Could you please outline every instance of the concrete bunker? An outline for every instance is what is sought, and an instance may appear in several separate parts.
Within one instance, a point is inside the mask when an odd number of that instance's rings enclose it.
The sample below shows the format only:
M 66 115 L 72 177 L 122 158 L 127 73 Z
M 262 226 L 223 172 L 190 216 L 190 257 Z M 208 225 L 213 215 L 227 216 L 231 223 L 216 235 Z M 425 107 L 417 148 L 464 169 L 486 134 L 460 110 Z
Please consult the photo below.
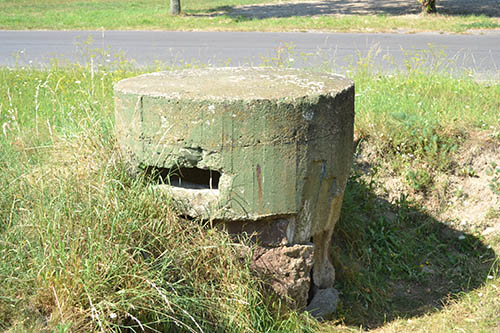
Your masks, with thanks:
M 327 299 L 333 304 L 336 293 L 333 288 L 335 273 L 329 258 L 331 236 L 339 215 L 348 174 L 352 163 L 354 110 L 354 87 L 351 81 L 339 76 L 293 69 L 255 68 L 211 68 L 152 73 L 120 81 L 115 86 L 115 114 L 118 140 L 132 170 L 146 170 L 159 176 L 158 186 L 170 192 L 184 215 L 219 221 L 230 232 L 255 232 L 260 246 L 254 257 L 254 268 L 274 276 L 277 283 L 272 286 L 278 294 L 290 300 L 297 308 L 306 308 L 319 317 L 323 316 L 326 310 L 314 310 Z

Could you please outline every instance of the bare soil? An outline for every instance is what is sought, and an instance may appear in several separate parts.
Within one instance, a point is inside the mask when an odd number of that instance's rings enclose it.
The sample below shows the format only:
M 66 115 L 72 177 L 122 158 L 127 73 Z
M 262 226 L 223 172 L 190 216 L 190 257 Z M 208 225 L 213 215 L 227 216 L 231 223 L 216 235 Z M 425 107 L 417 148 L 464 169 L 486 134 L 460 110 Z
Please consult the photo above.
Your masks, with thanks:
M 390 170 L 390 166 L 380 163 L 385 159 L 367 142 L 362 145 L 356 163 L 362 166 L 368 175 L 374 166 L 378 167 L 377 179 L 383 186 L 377 194 L 391 202 L 397 200 L 402 192 L 408 194 L 416 201 L 432 216 L 437 220 L 457 230 L 461 230 L 465 232 L 479 232 L 486 236 L 500 233 L 500 195 L 494 193 L 490 187 L 493 177 L 488 172 L 493 162 L 500 166 L 500 145 L 498 139 L 485 132 L 470 133 L 467 140 L 455 154 L 450 169 L 445 173 L 438 174 L 433 180 L 432 188 L 425 193 L 415 191 L 400 177 L 396 177 Z
M 375 14 L 398 15 L 404 15 L 417 14 L 421 13 L 421 7 L 417 0 L 309 0 L 305 1 L 282 1 L 265 4 L 248 5 L 235 7 L 229 11 L 229 15 L 259 18 L 303 16 L 346 15 L 371 15 Z M 483 15 L 493 17 L 500 17 L 500 0 L 483 0 L 479 1 L 467 0 L 437 0 L 437 7 L 438 13 L 449 15 Z
M 435 178 L 430 189 L 424 193 L 416 191 L 409 186 L 400 172 L 394 172 L 389 161 L 370 140 L 359 142 L 354 166 L 363 176 L 368 183 L 372 178 L 376 184 L 373 189 L 379 201 L 390 204 L 377 206 L 388 220 L 395 218 L 390 205 L 396 203 L 403 193 L 424 218 L 432 218 L 440 227 L 438 233 L 447 240 L 446 244 L 454 244 L 469 235 L 470 239 L 497 238 L 500 234 L 500 195 L 494 193 L 490 187 L 492 176 L 487 171 L 493 161 L 500 166 L 500 142 L 498 137 L 486 132 L 478 131 L 469 134 L 465 142 L 451 158 L 450 168 L 445 172 L 433 172 L 429 170 Z M 428 277 L 424 280 L 395 280 L 390 282 L 391 292 L 389 296 L 396 311 L 396 317 L 403 314 L 407 317 L 420 316 L 442 307 L 451 299 L 451 295 L 457 292 L 476 288 L 476 285 L 452 285 L 450 276 L 455 276 L 455 283 L 468 274 L 483 274 L 482 278 L 486 279 L 492 260 L 500 250 L 496 246 L 492 248 L 483 247 L 486 260 L 480 263 L 464 260 L 464 267 L 435 265 L 431 259 L 422 265 L 422 271 Z M 367 323 L 367 327 L 376 331 L 385 331 L 384 322 Z M 453 256 L 459 257 L 465 253 L 459 254 L 451 246 L 445 250 Z M 475 268 L 467 267 L 467 263 L 477 265 Z M 393 319 L 388 317 L 389 322 Z
M 472 229 L 481 232 L 485 235 L 495 231 L 500 232 L 500 196 L 491 191 L 492 176 L 487 172 L 493 162 L 499 165 L 500 161 L 500 146 L 497 141 L 491 139 L 483 133 L 478 132 L 471 137 L 457 154 L 455 172 L 440 180 L 437 185 L 442 188 L 447 205 L 445 210 L 439 214 L 439 218 L 446 221 L 452 221 L 458 224 L 458 228 Z

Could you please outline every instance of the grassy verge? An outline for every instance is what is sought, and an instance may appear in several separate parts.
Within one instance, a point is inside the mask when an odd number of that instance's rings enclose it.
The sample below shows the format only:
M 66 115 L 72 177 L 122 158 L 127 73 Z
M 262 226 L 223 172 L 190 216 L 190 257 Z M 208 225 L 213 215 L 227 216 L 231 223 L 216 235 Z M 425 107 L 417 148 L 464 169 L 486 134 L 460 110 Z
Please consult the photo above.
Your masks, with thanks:
M 292 312 L 281 314 L 273 310 L 272 300 L 262 294 L 262 284 L 250 273 L 247 254 L 241 250 L 246 241 L 236 244 L 225 234 L 207 228 L 196 222 L 179 219 L 171 210 L 167 197 L 151 193 L 143 182 L 130 180 L 126 175 L 114 140 L 112 116 L 112 82 L 138 72 L 117 70 L 111 73 L 101 68 L 75 67 L 68 68 L 52 68 L 46 71 L 0 69 L 1 95 L 0 118 L 2 123 L 0 166 L 0 254 L 3 259 L 0 264 L 0 327 L 2 331 L 71 331 L 154 330 L 259 332 L 270 331 L 308 331 L 314 326 L 306 317 Z
M 110 66 L 52 66 L 46 70 L 24 69 L 0 69 L 0 234 L 0 328 L 5 331 L 105 331 L 133 329 L 248 332 L 279 332 L 318 331 L 318 326 L 305 315 L 278 308 L 263 291 L 263 284 L 249 271 L 248 258 L 241 250 L 246 241 L 236 244 L 226 235 L 195 222 L 180 219 L 171 211 L 167 198 L 150 192 L 142 180 L 133 181 L 126 177 L 113 132 L 112 84 L 120 79 L 140 73 L 123 63 Z M 432 322 L 443 331 L 453 331 L 461 318 L 472 319 L 459 327 L 473 331 L 498 329 L 499 278 L 495 255 L 500 249 L 499 231 L 483 236 L 477 225 L 463 225 L 442 217 L 451 197 L 465 198 L 456 191 L 441 191 L 441 176 L 448 175 L 471 179 L 482 170 L 463 170 L 458 162 L 462 150 L 473 135 L 480 133 L 491 147 L 498 147 L 500 134 L 500 87 L 498 83 L 480 84 L 467 77 L 458 78 L 414 65 L 408 65 L 409 72 L 383 76 L 373 71 L 368 61 L 352 74 L 357 86 L 356 130 L 359 141 L 357 160 L 346 193 L 342 216 L 332 249 L 342 301 L 336 321 L 322 324 L 319 328 L 326 331 L 355 329 L 359 327 L 399 331 L 408 329 L 424 331 L 433 328 Z M 482 222 L 494 225 L 500 216 L 493 169 L 486 187 L 491 208 Z M 391 189 L 389 180 L 400 180 L 397 190 Z
M 493 170 L 499 173 L 500 145 L 500 85 L 496 82 L 490 85 L 480 84 L 467 77 L 457 78 L 412 61 L 423 55 L 414 54 L 405 65 L 408 72 L 385 76 L 377 75 L 369 58 L 361 60 L 353 74 L 357 86 L 356 103 L 356 132 L 359 140 L 356 161 L 346 192 L 341 220 L 333 243 L 339 284 L 344 296 L 344 305 L 338 318 L 348 330 L 354 326 L 385 331 L 454 331 L 458 326 L 470 331 L 493 330 L 500 324 L 497 316 L 498 270 L 496 254 L 500 248 L 497 234 L 482 233 L 489 226 L 499 224 L 500 188 Z M 484 211 L 468 220 L 463 219 L 472 202 L 479 205 L 483 200 Z M 475 182 L 480 190 L 469 185 Z M 485 159 L 479 163 L 479 156 Z
M 279 1 L 249 0 L 229 0 L 225 1 L 215 0 L 204 1 L 194 0 L 182 2 L 184 15 L 176 17 L 169 16 L 167 0 L 108 0 L 104 1 L 82 0 L 51 0 L 40 2 L 28 0 L 5 0 L 0 2 L 0 29 L 56 29 L 63 30 L 86 29 L 129 30 L 197 30 L 230 31 L 305 31 L 314 30 L 348 32 L 381 32 L 402 31 L 417 32 L 422 31 L 465 32 L 472 29 L 500 29 L 500 19 L 474 15 L 466 16 L 426 16 L 404 15 L 400 16 L 382 15 L 346 15 L 307 17 L 309 16 L 276 17 L 257 19 L 229 15 L 231 9 L 240 5 L 278 2 Z

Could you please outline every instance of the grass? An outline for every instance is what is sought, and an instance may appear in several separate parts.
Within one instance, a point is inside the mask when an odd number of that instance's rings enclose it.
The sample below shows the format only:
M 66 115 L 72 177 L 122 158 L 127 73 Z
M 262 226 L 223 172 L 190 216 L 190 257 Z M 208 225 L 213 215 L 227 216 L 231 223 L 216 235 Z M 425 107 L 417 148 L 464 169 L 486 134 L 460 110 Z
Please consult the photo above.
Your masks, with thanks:
M 356 125 L 359 137 L 370 137 L 387 159 L 392 158 L 391 168 L 404 175 L 408 183 L 416 190 L 424 191 L 432 182 L 431 172 L 446 172 L 450 167 L 450 155 L 455 152 L 471 130 L 487 130 L 498 131 L 499 120 L 497 111 L 500 110 L 500 90 L 497 84 L 486 86 L 468 78 L 454 77 L 442 74 L 441 64 L 436 63 L 430 69 L 423 59 L 425 54 L 431 51 L 416 52 L 408 58 L 405 65 L 407 73 L 398 72 L 394 75 L 375 76 L 369 70 L 374 66 L 368 58 L 360 62 L 356 79 L 358 90 L 356 97 L 357 115 Z
M 474 15 L 463 16 L 457 15 L 442 15 L 426 16 L 404 15 L 343 15 L 310 17 L 306 16 L 276 17 L 257 19 L 240 16 L 230 16 L 228 11 L 236 6 L 265 3 L 282 3 L 276 0 L 210 0 L 206 1 L 192 0 L 182 0 L 184 14 L 175 18 L 168 14 L 168 0 L 106 0 L 102 1 L 88 0 L 50 0 L 41 2 L 29 0 L 1 0 L 0 5 L 0 29 L 48 29 L 65 30 L 92 29 L 121 30 L 202 30 L 225 31 L 306 31 L 313 30 L 347 32 L 376 32 L 407 31 L 411 32 L 428 31 L 437 31 L 458 33 L 480 29 L 487 30 L 500 28 L 500 18 Z
M 343 293 L 344 306 L 339 315 L 345 325 L 375 329 L 397 319 L 401 320 L 436 313 L 464 295 L 481 286 L 496 269 L 494 264 L 496 259 L 495 253 L 478 233 L 466 233 L 462 238 L 457 230 L 437 220 L 405 193 L 399 199 L 392 202 L 385 200 L 374 194 L 373 187 L 381 185 L 366 182 L 359 174 L 351 177 L 344 204 L 343 213 L 334 242 L 335 246 L 338 287 Z
M 345 306 L 342 320 L 345 325 L 392 331 L 452 331 L 457 327 L 467 328 L 471 331 L 483 330 L 488 331 L 498 327 L 496 303 L 493 294 L 496 290 L 498 269 L 495 251 L 500 247 L 496 239 L 487 240 L 474 228 L 460 229 L 451 221 L 438 220 L 436 216 L 451 205 L 445 198 L 437 209 L 430 204 L 438 195 L 441 178 L 457 172 L 462 145 L 479 131 L 489 133 L 493 145 L 498 145 L 500 87 L 497 80 L 490 85 L 479 83 L 467 77 L 455 77 L 440 70 L 439 55 L 434 67 L 426 65 L 421 60 L 433 53 L 433 49 L 409 55 L 405 65 L 406 72 L 396 72 L 392 75 L 379 75 L 369 57 L 361 60 L 353 74 L 357 86 L 356 103 L 356 132 L 360 141 L 358 154 L 373 154 L 368 165 L 356 163 L 346 191 L 342 217 L 333 243 L 339 284 L 339 289 L 343 291 Z M 383 193 L 390 191 L 383 182 L 389 179 L 399 179 L 405 189 L 392 199 Z M 494 202 L 499 202 L 493 188 L 489 194 Z M 491 174 L 490 187 L 496 187 L 495 178 Z M 475 172 L 469 170 L 466 177 L 476 177 Z M 475 302 L 484 303 L 484 308 L 480 308 Z M 466 326 L 459 321 L 467 319 Z
M 251 274 L 243 242 L 236 244 L 227 235 L 205 227 L 199 223 L 180 219 L 172 211 L 167 198 L 150 192 L 143 182 L 130 180 L 125 174 L 114 138 L 112 115 L 112 82 L 138 72 L 106 71 L 75 66 L 70 68 L 52 68 L 47 71 L 0 69 L 0 80 L 2 84 L 0 117 L 2 125 L 0 168 L 2 172 L 0 203 L 0 252 L 3 258 L 0 264 L 1 295 L 0 300 L 0 328 L 4 331 L 103 331 L 146 328 L 163 331 L 173 329 L 197 332 L 203 331 L 306 331 L 315 326 L 306 317 L 292 312 L 282 315 L 273 310 L 272 300 L 262 294 L 262 283 Z
M 29 68 L 0 68 L 0 253 L 0 329 L 7 332 L 56 331 L 139 331 L 143 328 L 162 331 L 177 330 L 189 331 L 268 332 L 349 331 L 359 327 L 395 331 L 453 330 L 457 327 L 472 331 L 492 331 L 500 326 L 498 313 L 499 281 L 496 253 L 500 250 L 500 237 L 496 235 L 486 238 L 473 229 L 460 230 L 452 223 L 438 219 L 424 203 L 438 187 L 433 182 L 441 175 L 455 172 L 454 157 L 471 133 L 483 132 L 498 144 L 500 87 L 499 83 L 481 84 L 466 76 L 456 77 L 417 65 L 419 54 L 409 58 L 406 72 L 396 72 L 391 76 L 381 76 L 368 59 L 362 60 L 351 74 L 357 84 L 356 127 L 360 155 L 366 146 L 378 153 L 368 173 L 362 164 L 356 163 L 346 191 L 344 207 L 332 247 L 342 301 L 335 321 L 317 324 L 307 316 L 279 306 L 265 291 L 265 285 L 249 269 L 249 242 L 243 238 L 238 242 L 198 221 L 187 221 L 176 216 L 163 194 L 149 191 L 146 182 L 128 178 L 114 137 L 112 86 L 118 80 L 142 73 L 125 62 L 108 64 L 96 54 L 91 65 L 53 65 L 44 70 Z M 405 189 L 393 200 L 381 194 L 386 188 L 383 176 L 387 173 L 405 182 Z M 497 210 L 491 208 L 491 218 L 495 218 Z

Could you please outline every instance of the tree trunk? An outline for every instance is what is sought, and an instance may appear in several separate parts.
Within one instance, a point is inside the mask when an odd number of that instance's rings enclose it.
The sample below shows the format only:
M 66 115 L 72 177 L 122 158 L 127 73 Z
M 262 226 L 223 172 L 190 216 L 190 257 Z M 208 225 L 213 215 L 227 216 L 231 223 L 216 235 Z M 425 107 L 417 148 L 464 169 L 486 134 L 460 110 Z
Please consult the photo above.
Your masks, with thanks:
M 170 0 L 170 13 L 173 15 L 179 15 L 181 11 L 181 9 L 180 0 Z
M 437 12 L 436 7 L 436 0 L 423 0 L 421 1 L 422 5 L 422 12 L 428 14 Z

